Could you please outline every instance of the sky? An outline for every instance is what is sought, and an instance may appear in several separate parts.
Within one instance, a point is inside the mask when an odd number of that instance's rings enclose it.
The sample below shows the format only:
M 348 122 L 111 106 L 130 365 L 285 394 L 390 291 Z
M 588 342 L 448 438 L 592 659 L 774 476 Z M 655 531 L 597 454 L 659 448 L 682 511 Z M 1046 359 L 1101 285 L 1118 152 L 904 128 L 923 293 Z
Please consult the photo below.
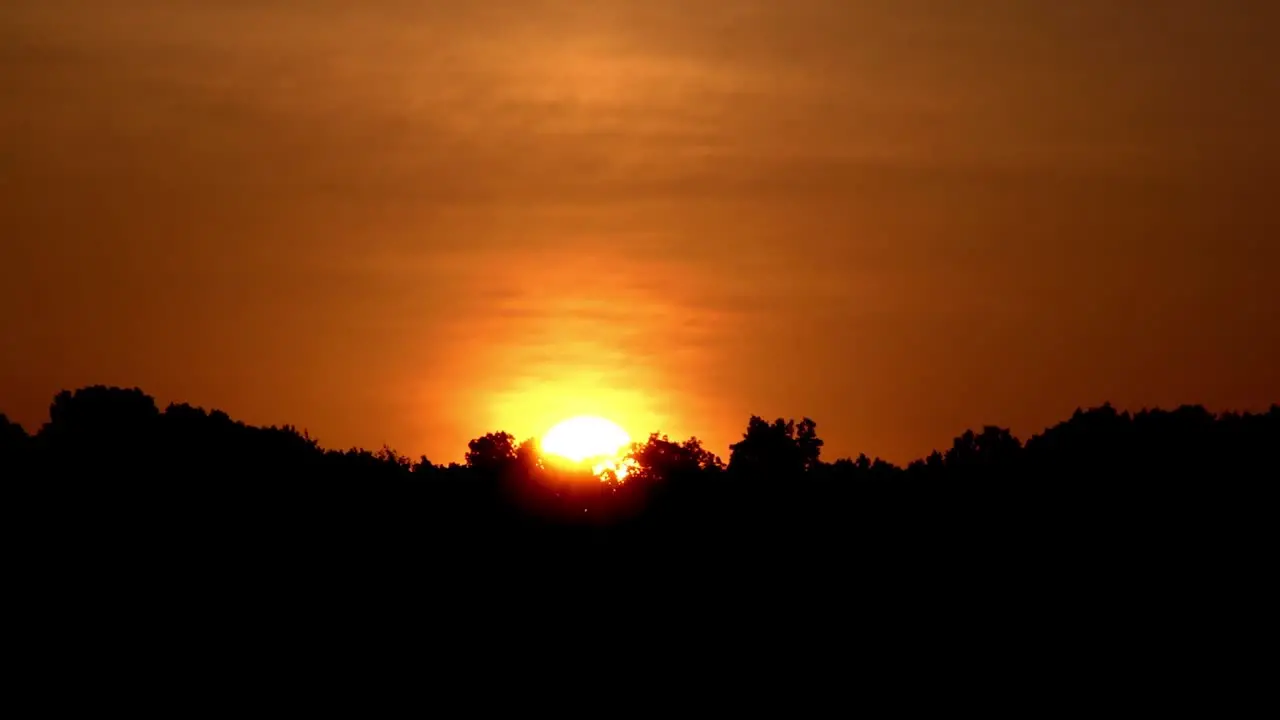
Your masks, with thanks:
M 439 462 L 461 460 L 467 440 L 497 429 L 530 438 L 568 416 L 589 412 L 617 420 L 638 439 L 653 431 L 700 438 L 724 457 L 751 415 L 815 418 L 829 458 L 864 453 L 902 463 L 942 447 L 966 428 L 996 423 L 1025 436 L 1105 400 L 1125 409 L 1203 402 L 1212 409 L 1260 409 L 1280 400 L 1280 134 L 1280 5 L 1268 0 L 592 0 L 111 0 L 14 0 L 0 4 L 0 410 L 35 431 L 56 391 L 94 384 L 139 386 L 158 399 L 222 409 L 245 422 L 304 426 L 327 447 L 390 447 Z

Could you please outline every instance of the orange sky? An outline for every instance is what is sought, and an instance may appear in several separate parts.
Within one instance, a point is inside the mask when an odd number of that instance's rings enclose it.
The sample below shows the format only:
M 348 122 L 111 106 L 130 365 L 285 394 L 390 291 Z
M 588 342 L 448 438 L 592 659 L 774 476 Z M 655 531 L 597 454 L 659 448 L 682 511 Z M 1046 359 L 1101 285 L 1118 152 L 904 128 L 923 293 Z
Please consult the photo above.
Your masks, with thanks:
M 42 0 L 0 3 L 0 409 L 35 430 L 56 390 L 98 383 L 140 386 L 159 398 L 221 408 L 248 422 L 305 425 L 328 446 L 390 446 L 439 461 L 460 460 L 468 439 L 494 429 L 531 437 L 564 416 L 587 411 L 615 418 L 639 438 L 651 430 L 704 437 L 722 455 L 753 414 L 815 417 L 830 456 L 864 452 L 903 462 L 943 445 L 966 427 L 997 422 L 1025 435 L 1104 399 L 1129 408 L 1187 402 L 1247 410 L 1280 401 L 1280 135 L 1280 5 L 1270 0 L 786 0 L 472 0 L 466 3 L 395 0 Z

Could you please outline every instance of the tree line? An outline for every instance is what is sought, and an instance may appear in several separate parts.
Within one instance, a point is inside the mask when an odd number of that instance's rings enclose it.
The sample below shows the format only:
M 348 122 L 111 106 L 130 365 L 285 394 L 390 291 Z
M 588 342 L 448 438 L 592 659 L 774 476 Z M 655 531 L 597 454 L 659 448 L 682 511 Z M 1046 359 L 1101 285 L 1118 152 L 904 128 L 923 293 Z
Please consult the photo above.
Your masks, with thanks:
M 391 597 L 426 605 L 460 593 L 503 617 L 543 594 L 573 599 L 601 593 L 715 597 L 715 607 L 749 598 L 754 607 L 788 607 L 793 621 L 814 598 L 871 601 L 899 616 L 933 617 L 941 608 L 1079 628 L 1116 618 L 1117 608 L 1141 605 L 1144 616 L 1177 623 L 1206 596 L 1247 599 L 1259 569 L 1274 563 L 1269 538 L 1272 486 L 1280 475 L 1280 406 L 1261 413 L 1213 413 L 1196 406 L 1129 413 L 1107 405 L 1080 411 L 1024 442 L 1002 427 L 962 432 L 948 446 L 903 467 L 865 455 L 828 461 L 815 421 L 752 417 L 723 460 L 694 438 L 679 440 L 655 434 L 633 447 L 626 477 L 601 477 L 539 457 L 536 443 L 496 431 L 470 441 L 463 463 L 437 464 L 388 449 L 328 449 L 297 427 L 254 427 L 217 412 L 175 403 L 161 410 L 141 389 L 89 387 L 55 396 L 47 422 L 33 434 L 0 417 L 0 467 L 24 594 L 41 589 L 41 607 L 73 617 L 85 594 L 129 614 L 140 595 L 197 597 L 207 608 L 256 607 L 224 593 L 286 598 L 299 613 L 317 598 L 376 604 Z M 692 623 L 713 606 L 657 600 Z M 830 606 L 815 621 L 845 617 Z
M 175 403 L 162 410 L 142 390 L 97 386 L 59 393 L 51 403 L 49 421 L 32 435 L 0 414 L 0 471 L 10 478 L 36 478 L 56 484 L 88 484 L 124 495 L 146 489 L 160 493 L 138 500 L 147 505 L 174 494 L 203 495 L 206 505 L 290 504 L 329 497 L 351 502 L 383 502 L 403 513 L 405 500 L 424 520 L 608 526 L 658 522 L 666 527 L 727 523 L 766 515 L 801 525 L 840 525 L 872 506 L 883 512 L 945 507 L 989 515 L 1016 506 L 1042 514 L 1087 511 L 1094 516 L 1113 508 L 1156 504 L 1279 478 L 1276 450 L 1280 447 L 1280 405 L 1264 413 L 1212 413 L 1200 406 L 1123 413 L 1108 405 L 1081 411 L 1023 442 L 1006 428 L 988 426 L 959 434 L 948 447 L 902 467 L 867 455 L 826 461 L 815 421 L 751 417 L 725 462 L 695 438 L 676 440 L 656 433 L 631 448 L 626 477 L 592 477 L 588 471 L 541 458 L 535 440 L 518 441 L 510 433 L 494 432 L 470 441 L 464 463 L 434 464 L 425 457 L 411 459 L 390 448 L 332 450 L 296 427 L 254 427 L 220 412 Z

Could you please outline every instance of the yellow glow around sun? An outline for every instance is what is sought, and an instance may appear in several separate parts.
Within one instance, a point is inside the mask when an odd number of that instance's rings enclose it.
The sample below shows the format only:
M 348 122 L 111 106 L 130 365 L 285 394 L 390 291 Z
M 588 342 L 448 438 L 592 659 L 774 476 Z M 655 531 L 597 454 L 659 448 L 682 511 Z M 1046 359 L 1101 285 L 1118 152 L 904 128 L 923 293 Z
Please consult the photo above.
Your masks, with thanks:
M 543 453 L 580 464 L 591 463 L 593 474 L 600 475 L 610 469 L 619 478 L 625 477 L 627 469 L 621 458 L 632 442 L 627 432 L 614 422 L 595 416 L 579 416 L 561 422 L 550 429 L 543 437 L 540 444 Z

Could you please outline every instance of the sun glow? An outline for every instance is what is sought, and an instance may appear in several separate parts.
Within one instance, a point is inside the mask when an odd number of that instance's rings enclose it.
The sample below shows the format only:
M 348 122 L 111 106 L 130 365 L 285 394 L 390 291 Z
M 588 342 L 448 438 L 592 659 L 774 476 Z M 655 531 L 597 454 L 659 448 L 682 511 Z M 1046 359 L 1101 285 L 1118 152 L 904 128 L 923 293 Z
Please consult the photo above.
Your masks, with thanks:
M 602 476 L 611 471 L 618 480 L 626 476 L 628 468 L 623 456 L 631 444 L 631 439 L 627 432 L 614 422 L 596 416 L 579 416 L 564 421 L 551 428 L 542 438 L 540 446 L 543 453 L 579 465 L 590 465 L 594 475 Z

